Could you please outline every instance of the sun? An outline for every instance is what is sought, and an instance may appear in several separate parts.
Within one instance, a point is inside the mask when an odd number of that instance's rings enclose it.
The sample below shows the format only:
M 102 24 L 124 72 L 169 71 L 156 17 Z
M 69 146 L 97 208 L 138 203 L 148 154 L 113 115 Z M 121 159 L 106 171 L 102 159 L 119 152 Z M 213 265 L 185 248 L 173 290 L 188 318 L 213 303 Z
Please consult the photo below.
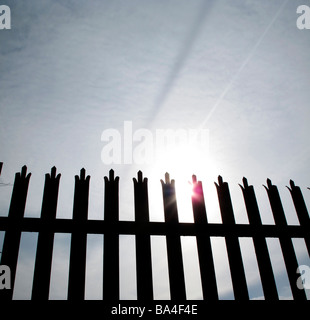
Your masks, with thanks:
M 196 197 L 194 190 L 191 176 L 196 175 L 198 180 L 210 175 L 211 172 L 215 172 L 215 166 L 210 156 L 208 151 L 189 144 L 182 144 L 164 151 L 157 153 L 156 161 L 152 167 L 152 176 L 157 179 L 165 179 L 165 173 L 169 172 L 170 178 L 175 180 L 176 195 L 179 217 L 180 221 L 187 222 L 193 222 L 192 207 L 192 197 Z

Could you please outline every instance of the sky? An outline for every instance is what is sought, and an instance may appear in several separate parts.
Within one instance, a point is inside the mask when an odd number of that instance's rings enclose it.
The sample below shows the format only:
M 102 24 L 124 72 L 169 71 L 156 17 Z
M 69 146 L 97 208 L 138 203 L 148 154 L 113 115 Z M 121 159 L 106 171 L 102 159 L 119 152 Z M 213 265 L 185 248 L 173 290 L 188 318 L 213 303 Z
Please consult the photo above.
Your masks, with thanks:
M 149 179 L 150 214 L 153 221 L 163 221 L 163 212 L 160 181 L 167 170 L 176 181 L 178 207 L 181 221 L 193 221 L 188 183 L 194 172 L 203 183 L 209 222 L 221 222 L 214 182 L 220 174 L 229 184 L 237 223 L 248 223 L 239 184 L 244 176 L 254 185 L 264 224 L 274 222 L 263 185 L 268 177 L 278 186 L 289 223 L 298 223 L 289 193 L 285 186 L 293 179 L 302 189 L 306 203 L 310 204 L 309 162 L 310 158 L 309 135 L 310 30 L 299 30 L 296 25 L 298 5 L 310 4 L 310 0 L 232 0 L 149 0 L 79 1 L 33 0 L 29 1 L 3 0 L 11 9 L 11 30 L 0 30 L 0 147 L 3 166 L 1 181 L 10 185 L 1 186 L 0 215 L 7 215 L 15 173 L 25 164 L 32 174 L 29 189 L 25 215 L 38 217 L 40 212 L 45 174 L 55 165 L 61 176 L 57 216 L 69 219 L 72 215 L 74 177 L 83 166 L 91 177 L 89 218 L 103 219 L 103 178 L 112 167 L 120 178 L 120 220 L 133 220 L 133 188 L 132 179 L 140 168 Z M 161 150 L 160 156 L 149 163 L 124 163 L 124 152 L 130 140 L 124 128 L 125 122 L 131 123 L 133 133 L 149 132 L 155 143 L 157 130 L 205 130 L 209 142 L 202 146 L 181 145 L 168 154 Z M 24 274 L 31 274 L 36 235 L 23 234 L 15 298 L 29 298 L 29 283 Z M 67 235 L 57 235 L 52 277 L 51 298 L 64 298 L 65 261 L 69 251 L 69 239 Z M 102 237 L 89 236 L 87 287 L 86 297 L 100 298 L 100 269 L 95 266 L 101 263 Z M 130 267 L 121 267 L 121 298 L 135 297 L 133 270 L 134 237 L 121 237 L 122 264 Z M 198 298 L 202 295 L 198 283 L 194 238 L 182 239 L 189 297 Z M 166 264 L 164 239 L 153 237 L 155 279 L 157 284 L 155 297 L 167 298 L 167 287 Z M 220 298 L 233 298 L 223 239 L 212 239 L 217 267 L 217 280 L 221 287 Z M 241 246 L 247 261 L 247 275 L 251 288 L 251 298 L 260 298 L 262 294 L 257 275 L 251 239 L 241 239 Z M 110 129 L 120 133 L 121 141 L 121 162 L 108 164 L 101 159 L 108 142 L 102 140 L 103 133 Z M 277 241 L 270 239 L 270 247 L 281 298 L 289 298 L 290 294 Z M 303 243 L 296 241 L 296 247 L 302 262 L 310 265 Z M 140 141 L 133 141 L 131 151 L 137 150 Z

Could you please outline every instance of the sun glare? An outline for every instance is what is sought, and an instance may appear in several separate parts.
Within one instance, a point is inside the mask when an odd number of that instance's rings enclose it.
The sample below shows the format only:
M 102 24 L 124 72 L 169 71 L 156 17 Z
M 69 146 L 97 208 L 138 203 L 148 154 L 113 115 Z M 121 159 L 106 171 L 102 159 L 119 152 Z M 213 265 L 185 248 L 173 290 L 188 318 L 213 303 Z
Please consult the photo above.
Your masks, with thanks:
M 152 173 L 153 177 L 164 179 L 165 172 L 169 172 L 170 178 L 175 180 L 176 197 L 180 221 L 187 222 L 192 222 L 193 220 L 191 199 L 195 194 L 194 186 L 192 180 L 193 174 L 197 175 L 197 179 L 200 180 L 204 177 L 209 177 L 216 171 L 215 166 L 207 151 L 187 144 L 183 144 L 160 153 L 157 157 L 156 162 L 152 169 Z

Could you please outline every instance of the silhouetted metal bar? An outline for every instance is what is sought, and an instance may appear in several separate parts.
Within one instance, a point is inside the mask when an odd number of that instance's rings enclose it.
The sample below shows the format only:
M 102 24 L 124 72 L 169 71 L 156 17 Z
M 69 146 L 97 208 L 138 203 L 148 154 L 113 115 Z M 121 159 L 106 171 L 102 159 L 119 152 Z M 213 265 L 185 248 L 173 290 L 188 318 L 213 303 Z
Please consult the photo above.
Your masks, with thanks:
M 283 234 L 279 239 L 288 276 L 294 300 L 307 300 L 307 298 L 304 290 L 298 289 L 296 283 L 298 276 L 297 272 L 298 264 L 295 253 L 291 238 L 290 238 Z M 267 192 L 269 199 L 275 222 L 277 228 L 285 230 L 287 225 L 285 214 L 283 209 L 279 193 L 277 187 L 273 185 L 270 179 L 267 179 L 267 186 L 268 187 L 264 186 Z
M 249 298 L 245 274 L 239 242 L 237 233 L 233 233 L 225 237 L 228 257 L 230 268 L 234 294 L 236 300 L 248 300 Z M 223 224 L 235 225 L 234 215 L 230 195 L 228 184 L 227 182 L 223 182 L 223 178 L 219 175 L 218 180 L 219 184 L 215 183 L 217 190 L 219 200 L 220 208 Z
M 287 187 L 289 189 L 296 211 L 299 221 L 300 225 L 306 227 L 309 231 L 305 236 L 305 241 L 307 248 L 309 256 L 310 254 L 310 219 L 308 211 L 301 191 L 300 187 L 295 185 L 294 181 L 290 180 L 290 184 L 291 188 Z
M 210 223 L 206 226 L 201 224 L 187 223 L 180 222 L 176 225 L 168 225 L 164 222 L 150 222 L 146 223 L 131 221 L 120 221 L 113 223 L 107 223 L 103 220 L 87 220 L 84 225 L 85 232 L 93 234 L 120 234 L 127 235 L 144 234 L 162 236 L 168 235 L 191 236 L 203 235 L 208 234 L 212 237 L 225 237 L 231 235 L 236 235 L 239 237 L 253 237 L 257 235 L 263 235 L 268 238 L 278 238 L 283 235 L 290 238 L 304 238 L 305 234 L 309 233 L 309 229 L 298 225 L 288 225 L 283 229 L 279 230 L 276 225 L 263 225 L 257 228 L 248 224 L 224 225 L 220 223 Z M 48 226 L 40 219 L 27 217 L 22 219 L 18 226 L 12 225 L 7 217 L 0 217 L 0 231 L 13 230 L 18 230 L 26 232 L 34 232 L 47 231 L 52 228 L 55 233 L 72 233 L 79 228 L 74 224 L 72 219 L 56 219 Z
M 265 237 L 261 234 L 253 235 L 253 241 L 257 259 L 258 266 L 265 298 L 265 300 L 277 300 L 279 299 L 274 276 L 271 262 L 269 254 L 268 248 Z M 240 186 L 242 190 L 250 225 L 256 227 L 260 230 L 262 223 L 257 202 L 253 186 L 249 186 L 246 178 L 243 178 L 243 187 L 241 184 Z
M 77 174 L 75 177 L 75 189 L 73 209 L 73 223 L 77 226 L 76 230 L 72 232 L 71 243 L 69 273 L 68 290 L 68 300 L 84 300 L 85 290 L 86 253 L 87 235 L 84 225 L 88 217 L 89 182 L 90 180 L 90 176 L 86 177 L 86 173 L 83 167 L 80 172 L 80 178 Z
M 137 260 L 145 262 L 137 262 L 138 300 L 143 299 L 143 291 L 149 297 L 144 299 L 150 301 L 153 297 L 151 275 L 150 235 L 163 235 L 167 237 L 167 247 L 172 300 L 182 300 L 186 298 L 183 263 L 180 236 L 196 236 L 201 270 L 212 269 L 213 260 L 209 236 L 225 237 L 236 300 L 248 299 L 247 289 L 238 237 L 253 237 L 266 300 L 277 299 L 274 289 L 274 277 L 270 271 L 271 267 L 265 237 L 277 237 L 280 241 L 294 299 L 306 300 L 305 292 L 297 288 L 296 281 L 298 276 L 296 272 L 298 265 L 291 238 L 304 238 L 309 252 L 309 215 L 299 187 L 290 180 L 290 190 L 301 226 L 288 226 L 277 189 L 268 178 L 266 188 L 275 220 L 276 225 L 262 225 L 254 192 L 244 179 L 243 189 L 250 225 L 236 225 L 229 192 L 228 185 L 219 178 L 218 192 L 223 224 L 208 224 L 206 215 L 201 183 L 194 182 L 199 201 L 193 201 L 194 223 L 179 223 L 175 195 L 174 181 L 170 182 L 169 175 L 166 175 L 166 183 L 162 181 L 166 222 L 149 222 L 146 178 L 142 180 L 142 173 L 139 172 L 135 190 L 135 202 L 136 222 L 119 221 L 118 177 L 114 178 L 114 173 L 111 169 L 109 179 L 105 176 L 105 220 L 87 220 L 89 177 L 85 178 L 85 169 L 81 170 L 80 178 L 76 175 L 76 187 L 74 200 L 73 219 L 55 219 L 60 174 L 56 178 L 56 168 L 52 168 L 51 175 L 46 175 L 41 214 L 41 218 L 24 218 L 24 213 L 30 176 L 25 165 L 20 172 L 16 174 L 8 217 L 0 217 L 0 230 L 5 230 L 5 234 L 1 264 L 10 266 L 12 279 L 12 287 L 14 287 L 21 232 L 39 232 L 32 297 L 34 299 L 48 299 L 54 232 L 72 233 L 68 299 L 84 299 L 85 283 L 86 241 L 87 233 L 104 234 L 104 300 L 119 301 L 119 234 L 132 234 L 137 236 Z M 216 284 L 213 273 L 201 271 L 204 299 L 217 299 Z M 0 290 L 0 300 L 11 299 L 14 290 Z M 148 279 L 148 284 L 143 283 L 143 279 Z M 2 167 L 0 162 L 0 173 Z
M 204 198 L 202 185 L 201 181 L 197 181 L 196 176 L 193 176 L 193 186 L 192 203 L 194 219 L 195 224 L 198 225 L 200 224 L 206 227 L 206 233 L 202 235 L 198 235 L 196 236 L 198 255 L 200 268 L 201 280 L 203 296 L 204 300 L 219 300 L 216 281 L 215 270 L 212 252 L 212 248 L 210 239 L 210 235 L 208 233 L 208 224 L 206 211 Z
M 137 289 L 137 296 L 138 300 L 151 301 L 153 300 L 152 264 L 151 255 L 151 242 L 150 235 L 146 234 L 136 234 L 136 255 Z M 140 170 L 138 173 L 138 179 L 133 178 L 134 186 L 135 219 L 136 222 L 149 222 L 149 206 L 148 199 L 147 178 L 143 178 L 142 172 Z
M 51 271 L 54 237 L 54 231 L 51 223 L 56 217 L 57 206 L 60 176 L 60 174 L 56 175 L 56 169 L 54 166 L 51 170 L 51 174 L 46 174 L 41 213 L 41 220 L 47 228 L 39 232 L 38 239 L 34 275 L 32 293 L 32 300 L 48 300 L 50 284 Z
M 175 234 L 167 234 L 166 238 L 167 244 L 168 267 L 169 272 L 170 288 L 171 300 L 186 300 L 186 294 L 184 272 L 183 262 L 182 255 L 181 240 L 179 235 Z M 165 219 L 168 228 L 172 228 L 177 227 L 179 222 L 178 215 L 175 191 L 175 181 L 172 179 L 170 183 L 170 178 L 168 173 L 165 174 L 165 182 L 161 180 L 163 192 L 164 211 Z
M 109 178 L 105 176 L 104 178 L 105 184 L 104 211 L 104 218 L 106 226 L 104 234 L 104 259 L 103 282 L 103 299 L 107 301 L 114 301 L 119 300 L 119 232 L 113 232 L 113 226 L 119 223 L 119 177 L 114 177 L 114 171 L 110 169 Z
M 24 215 L 25 208 L 28 189 L 31 173 L 27 174 L 27 167 L 23 166 L 20 173 L 15 173 L 15 179 L 12 194 L 8 217 L 6 218 L 9 224 L 13 227 L 6 231 L 4 239 L 2 254 L 1 259 L 1 264 L 9 266 L 11 270 L 11 286 L 12 290 L 0 290 L 0 300 L 10 300 L 12 299 L 15 280 L 17 263 L 21 236 L 21 231 L 18 227 L 20 225 Z M 18 228 L 14 230 L 14 226 Z
M 296 272 L 298 264 L 291 238 L 304 238 L 309 252 L 309 215 L 300 189 L 290 180 L 290 190 L 301 226 L 288 226 L 277 187 L 268 179 L 266 188 L 276 225 L 262 225 L 253 186 L 249 186 L 244 178 L 242 189 L 249 218 L 250 225 L 236 225 L 227 182 L 220 177 L 217 186 L 223 224 L 208 224 L 201 183 L 193 179 L 194 191 L 198 196 L 193 201 L 193 210 L 195 223 L 179 223 L 175 194 L 174 181 L 170 181 L 168 173 L 165 182 L 162 181 L 165 216 L 165 222 L 149 222 L 147 179 L 142 179 L 142 172 L 138 172 L 138 180 L 134 179 L 136 222 L 119 221 L 119 201 L 118 197 L 119 177 L 114 178 L 114 171 L 110 171 L 109 179 L 105 176 L 105 221 L 87 220 L 89 184 L 89 176 L 85 178 L 85 169 L 81 170 L 80 177 L 76 176 L 73 215 L 73 219 L 56 219 L 57 201 L 60 175 L 56 175 L 56 168 L 52 167 L 51 174 L 46 176 L 41 214 L 41 218 L 24 218 L 24 213 L 30 176 L 25 165 L 20 172 L 16 174 L 8 217 L 0 217 L 0 227 L 5 233 L 1 263 L 10 267 L 12 289 L 14 286 L 21 234 L 23 232 L 39 232 L 32 295 L 33 299 L 48 299 L 54 232 L 72 233 L 70 261 L 68 299 L 83 300 L 85 291 L 86 241 L 87 233 L 104 234 L 104 280 L 103 291 L 104 299 L 110 301 L 119 301 L 119 234 L 136 234 L 138 300 L 153 300 L 153 291 L 150 240 L 150 235 L 164 235 L 167 239 L 167 251 L 169 267 L 170 290 L 172 300 L 186 300 L 183 263 L 180 236 L 196 236 L 204 299 L 218 299 L 210 236 L 225 237 L 235 296 L 236 300 L 249 299 L 238 237 L 252 237 L 254 244 L 266 300 L 278 299 L 265 237 L 279 238 L 294 300 L 306 300 L 305 291 L 297 288 L 296 281 L 298 276 Z M 13 290 L 0 290 L 0 300 L 12 299 Z M 2 167 L 0 163 L 0 174 Z

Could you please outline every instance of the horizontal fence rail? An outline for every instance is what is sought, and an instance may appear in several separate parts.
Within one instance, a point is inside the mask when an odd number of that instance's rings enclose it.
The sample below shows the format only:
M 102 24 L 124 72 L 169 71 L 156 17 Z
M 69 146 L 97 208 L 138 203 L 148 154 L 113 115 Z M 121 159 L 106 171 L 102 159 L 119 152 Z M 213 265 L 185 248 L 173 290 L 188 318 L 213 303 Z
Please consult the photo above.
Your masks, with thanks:
M 136 261 L 137 299 L 145 302 L 154 300 L 152 272 L 151 236 L 157 235 L 166 236 L 169 281 L 171 301 L 186 301 L 185 277 L 180 236 L 192 236 L 196 239 L 203 299 L 207 301 L 214 301 L 219 299 L 211 242 L 211 237 L 224 237 L 226 245 L 234 295 L 236 300 L 244 301 L 249 300 L 249 296 L 239 239 L 243 237 L 251 237 L 253 241 L 259 273 L 265 300 L 274 301 L 279 299 L 266 239 L 278 237 L 293 297 L 297 301 L 307 300 L 306 291 L 298 288 L 296 283 L 299 276 L 297 272 L 298 264 L 292 241 L 293 237 L 304 239 L 308 252 L 310 247 L 310 220 L 306 205 L 300 188 L 291 180 L 288 189 L 292 198 L 300 225 L 288 225 L 277 187 L 268 178 L 265 186 L 276 225 L 263 225 L 253 186 L 249 185 L 247 179 L 243 178 L 241 188 L 248 217 L 249 224 L 236 224 L 228 183 L 220 176 L 215 184 L 219 202 L 222 223 L 208 223 L 202 185 L 194 175 L 192 184 L 193 188 L 192 204 L 194 223 L 179 222 L 175 188 L 175 183 L 166 172 L 165 181 L 161 180 L 165 222 L 151 222 L 149 215 L 148 181 L 141 172 L 133 179 L 134 191 L 135 221 L 119 221 L 119 178 L 114 176 L 114 171 L 110 170 L 108 177 L 104 177 L 104 220 L 88 220 L 88 209 L 90 177 L 83 168 L 75 178 L 75 187 L 73 203 L 73 219 L 56 219 L 58 193 L 61 175 L 56 173 L 56 167 L 51 168 L 51 174 L 46 174 L 40 218 L 24 217 L 29 182 L 31 175 L 24 166 L 20 173 L 16 173 L 9 210 L 7 217 L 0 217 L 0 231 L 5 231 L 1 260 L 1 265 L 9 266 L 11 273 L 11 289 L 0 290 L 0 299 L 12 300 L 21 236 L 22 232 L 38 232 L 38 237 L 31 300 L 48 300 L 49 295 L 54 238 L 55 233 L 71 233 L 71 240 L 68 285 L 68 300 L 83 300 L 85 295 L 86 253 L 87 234 L 104 234 L 103 299 L 110 303 L 120 300 L 119 289 L 120 285 L 119 272 L 119 235 L 136 235 Z M 0 162 L 0 174 L 3 166 Z

